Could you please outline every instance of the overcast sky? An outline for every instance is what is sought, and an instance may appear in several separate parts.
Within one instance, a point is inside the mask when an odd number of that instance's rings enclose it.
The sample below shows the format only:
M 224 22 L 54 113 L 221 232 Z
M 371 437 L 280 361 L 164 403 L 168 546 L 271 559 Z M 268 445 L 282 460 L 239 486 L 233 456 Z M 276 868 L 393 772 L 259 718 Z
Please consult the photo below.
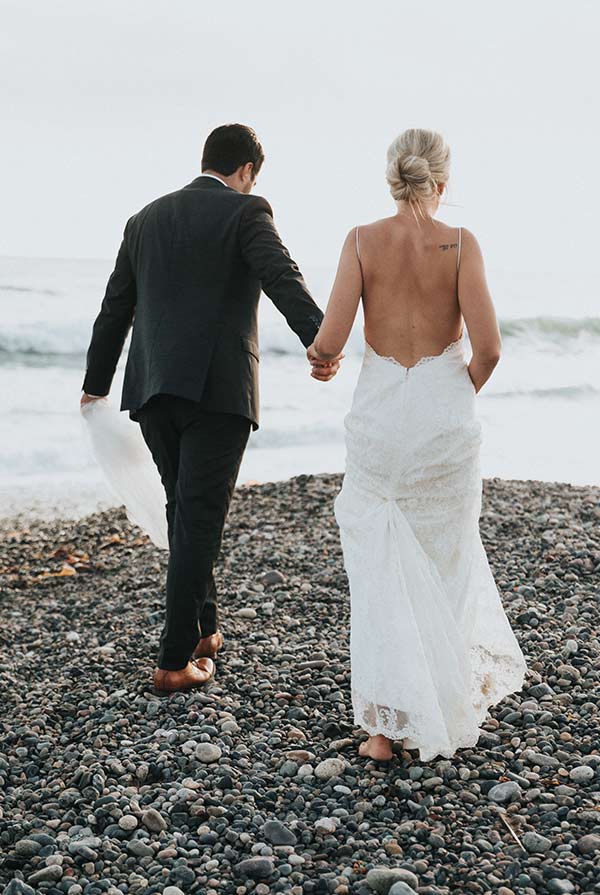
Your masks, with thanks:
M 388 0 L 319 0 L 210 3 L 193 0 L 0 0 L 0 85 L 4 124 L 0 150 L 1 196 L 0 255 L 113 258 L 126 218 L 154 197 L 182 186 L 198 174 L 203 138 L 219 123 L 238 121 L 255 126 L 268 155 L 256 189 L 273 203 L 278 227 L 296 260 L 307 265 L 336 263 L 343 236 L 351 226 L 395 211 L 384 178 L 386 146 L 405 127 L 421 126 L 441 131 L 452 148 L 451 207 L 442 215 L 449 223 L 469 226 L 481 241 L 490 268 L 530 271 L 596 271 L 600 141 L 598 114 L 600 5 L 597 0 L 503 0 L 498 4 L 479 0 Z

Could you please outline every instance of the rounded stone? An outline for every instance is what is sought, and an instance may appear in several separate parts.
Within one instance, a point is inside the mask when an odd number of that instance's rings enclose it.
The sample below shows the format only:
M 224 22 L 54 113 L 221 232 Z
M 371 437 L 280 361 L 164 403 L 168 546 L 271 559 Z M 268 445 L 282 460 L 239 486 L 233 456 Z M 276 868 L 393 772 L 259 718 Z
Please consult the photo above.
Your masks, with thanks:
M 396 881 L 391 887 L 388 891 L 388 895 L 418 895 L 413 888 L 403 881 Z
M 204 763 L 212 763 L 218 761 L 222 754 L 222 751 L 218 745 L 207 742 L 197 744 L 195 751 L 195 755 L 198 760 Z
M 575 892 L 575 887 L 569 880 L 563 879 L 551 879 L 546 883 L 547 891 L 553 895 L 570 895 Z
M 134 839 L 126 843 L 127 850 L 138 858 L 151 857 L 154 855 L 154 850 L 142 840 L 138 839 Z
M 15 843 L 14 849 L 17 854 L 24 857 L 32 857 L 40 852 L 42 845 L 38 842 L 28 839 L 23 839 Z
M 221 731 L 225 733 L 236 733 L 240 731 L 240 728 L 237 722 L 233 719 L 226 719 L 221 725 Z
M 155 808 L 147 808 L 142 815 L 142 824 L 148 829 L 153 832 L 161 832 L 167 828 L 167 822 L 161 814 Z
M 528 852 L 533 853 L 545 853 L 550 850 L 552 845 L 551 840 L 535 832 L 525 832 L 522 836 L 522 842 Z
M 271 843 L 275 845 L 295 845 L 297 841 L 296 835 L 282 823 L 279 820 L 273 819 L 267 821 L 262 828 L 262 835 Z
M 44 867 L 36 871 L 28 877 L 28 882 L 37 887 L 40 883 L 47 882 L 56 882 L 62 878 L 63 874 L 63 870 L 61 866 L 57 865 L 53 865 Z
M 594 778 L 595 774 L 594 769 L 586 765 L 582 765 L 572 768 L 569 773 L 569 776 L 572 781 L 577 784 L 585 784 L 591 782 Z
M 3 890 L 3 895 L 35 895 L 35 890 L 20 879 L 12 879 Z
M 498 804 L 506 804 L 518 798 L 521 793 L 521 789 L 519 785 L 516 781 L 507 781 L 495 785 L 488 791 L 488 799 Z
M 246 877 L 256 880 L 270 877 L 273 873 L 274 867 L 272 859 L 267 856 L 257 856 L 242 860 L 233 867 L 239 876 Z
M 332 757 L 323 760 L 318 764 L 314 770 L 315 776 L 319 779 L 326 780 L 334 777 L 343 775 L 346 769 L 346 763 L 343 759 Z
M 578 839 L 576 847 L 580 854 L 590 854 L 600 850 L 600 835 L 592 833 L 585 835 Z
M 256 610 L 252 607 L 244 607 L 235 612 L 236 616 L 243 618 L 250 619 L 255 619 L 258 614 Z
M 415 874 L 408 870 L 401 868 L 392 868 L 381 866 L 370 869 L 366 876 L 366 881 L 372 890 L 380 895 L 387 895 L 394 884 L 398 882 L 402 882 L 416 890 L 418 884 L 418 880 Z
M 119 826 L 126 831 L 130 831 L 134 830 L 138 826 L 138 822 L 135 816 L 130 814 L 126 814 L 121 817 L 118 822 Z
M 331 817 L 323 817 L 316 820 L 314 824 L 315 829 L 325 833 L 332 833 L 336 831 L 338 824 L 335 818 Z
M 272 586 L 277 584 L 281 584 L 285 583 L 286 579 L 284 575 L 280 571 L 274 570 L 270 570 L 263 574 L 258 579 L 260 583 L 267 587 Z
M 183 865 L 178 865 L 172 869 L 169 875 L 170 881 L 176 880 L 186 887 L 194 885 L 196 879 L 194 871 L 190 867 Z

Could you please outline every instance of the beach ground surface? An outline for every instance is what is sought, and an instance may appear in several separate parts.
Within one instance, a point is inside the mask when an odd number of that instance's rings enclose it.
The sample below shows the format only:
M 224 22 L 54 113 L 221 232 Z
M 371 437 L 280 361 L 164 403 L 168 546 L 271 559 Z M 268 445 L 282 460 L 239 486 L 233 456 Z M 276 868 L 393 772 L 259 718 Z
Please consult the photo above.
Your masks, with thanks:
M 346 893 L 496 893 L 500 894 L 600 893 L 600 665 L 598 572 L 600 568 L 599 489 L 537 482 L 486 480 L 481 525 L 482 535 L 503 601 L 530 668 L 525 688 L 492 709 L 476 748 L 459 751 L 453 759 L 424 762 L 397 744 L 389 765 L 359 758 L 356 746 L 366 734 L 354 725 L 350 698 L 349 595 L 332 505 L 342 477 L 324 474 L 236 489 L 218 570 L 223 648 L 218 657 L 216 679 L 201 690 L 161 698 L 152 691 L 151 678 L 163 616 L 163 590 L 167 556 L 128 522 L 122 507 L 70 521 L 12 519 L 1 522 L 2 628 L 0 751 L 0 890 L 7 895 L 79 895 L 148 893 L 212 895 Z

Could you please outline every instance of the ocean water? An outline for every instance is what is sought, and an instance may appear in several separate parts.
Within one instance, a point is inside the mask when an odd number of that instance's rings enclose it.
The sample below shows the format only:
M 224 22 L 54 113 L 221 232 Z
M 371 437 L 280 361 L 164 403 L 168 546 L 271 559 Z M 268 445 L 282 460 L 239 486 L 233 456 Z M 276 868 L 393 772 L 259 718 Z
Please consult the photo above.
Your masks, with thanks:
M 17 514 L 77 516 L 114 505 L 115 500 L 94 461 L 84 434 L 79 406 L 87 346 L 112 265 L 110 261 L 0 258 L 0 516 Z M 569 482 L 576 484 L 600 484 L 600 310 L 600 277 L 570 274 L 487 271 L 503 334 L 503 355 L 495 374 L 477 398 L 483 429 L 482 463 L 484 476 Z M 278 480 L 302 473 L 342 471 L 344 463 L 343 423 L 361 365 L 362 321 L 358 319 L 348 345 L 342 371 L 330 384 L 318 383 L 310 377 L 302 346 L 267 298 L 262 297 L 260 315 L 262 427 L 251 436 L 238 482 Z M 319 304 L 324 308 L 335 270 L 304 267 L 305 277 Z M 118 407 L 127 343 L 112 388 L 111 399 Z

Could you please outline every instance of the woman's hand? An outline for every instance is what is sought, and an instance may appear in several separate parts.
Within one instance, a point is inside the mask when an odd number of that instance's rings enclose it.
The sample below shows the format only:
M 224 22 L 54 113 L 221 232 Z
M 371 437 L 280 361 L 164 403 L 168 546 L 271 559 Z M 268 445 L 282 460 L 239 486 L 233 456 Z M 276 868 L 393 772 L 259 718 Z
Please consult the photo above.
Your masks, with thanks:
M 340 363 L 344 356 L 340 353 L 337 357 L 327 360 L 322 358 L 319 354 L 314 343 L 307 349 L 306 355 L 311 365 L 311 376 L 320 381 L 330 381 L 337 373 L 340 367 Z

